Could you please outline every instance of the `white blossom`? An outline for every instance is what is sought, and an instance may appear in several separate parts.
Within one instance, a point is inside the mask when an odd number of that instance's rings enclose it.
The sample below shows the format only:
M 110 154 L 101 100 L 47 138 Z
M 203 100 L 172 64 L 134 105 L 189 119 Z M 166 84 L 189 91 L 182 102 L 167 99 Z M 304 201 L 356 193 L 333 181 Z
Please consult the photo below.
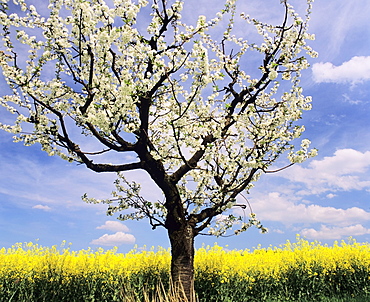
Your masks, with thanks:
M 275 70 L 272 70 L 270 71 L 268 76 L 270 80 L 275 80 L 277 78 L 278 74 L 279 73 Z

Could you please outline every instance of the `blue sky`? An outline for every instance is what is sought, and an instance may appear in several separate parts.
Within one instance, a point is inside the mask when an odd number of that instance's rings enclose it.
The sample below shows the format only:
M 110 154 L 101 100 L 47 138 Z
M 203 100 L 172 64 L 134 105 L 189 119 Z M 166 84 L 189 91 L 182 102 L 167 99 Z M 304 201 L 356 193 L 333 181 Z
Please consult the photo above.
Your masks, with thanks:
M 232 249 L 251 248 L 260 244 L 264 246 L 284 244 L 287 239 L 294 241 L 297 233 L 311 240 L 318 240 L 330 244 L 335 240 L 347 239 L 350 235 L 359 241 L 370 241 L 370 36 L 369 18 L 370 12 L 370 3 L 366 0 L 339 1 L 335 0 L 315 0 L 309 31 L 317 36 L 310 44 L 319 54 L 319 58 L 310 60 L 312 68 L 304 73 L 302 84 L 305 94 L 313 96 L 313 110 L 305 112 L 302 123 L 307 127 L 303 137 L 312 140 L 312 146 L 319 149 L 319 155 L 303 164 L 294 166 L 281 172 L 263 176 L 247 197 L 258 217 L 269 230 L 269 234 L 261 234 L 253 228 L 238 236 L 222 238 L 200 236 L 196 238 L 196 246 L 217 242 Z M 44 246 L 59 245 L 64 240 L 71 242 L 73 250 L 101 246 L 107 248 L 118 246 L 120 252 L 127 252 L 135 246 L 170 246 L 164 229 L 151 230 L 147 220 L 120 222 L 113 217 L 106 216 L 106 205 L 85 204 L 80 197 L 85 193 L 98 198 L 109 197 L 115 176 L 111 174 L 97 174 L 88 170 L 83 166 L 68 163 L 56 157 L 50 157 L 41 151 L 38 145 L 29 147 L 13 143 L 11 135 L 0 131 L 0 247 L 8 247 L 17 242 L 37 241 Z M 156 198 L 161 195 L 145 174 L 137 171 L 128 173 L 129 177 L 141 182 L 144 194 L 148 198 Z M 244 10 L 272 18 L 276 17 L 276 12 L 267 10 L 254 0 L 244 0 Z M 199 13 L 206 14 L 208 1 L 197 1 Z M 291 3 L 300 7 L 304 1 L 296 0 Z M 279 0 L 267 0 L 272 3 Z

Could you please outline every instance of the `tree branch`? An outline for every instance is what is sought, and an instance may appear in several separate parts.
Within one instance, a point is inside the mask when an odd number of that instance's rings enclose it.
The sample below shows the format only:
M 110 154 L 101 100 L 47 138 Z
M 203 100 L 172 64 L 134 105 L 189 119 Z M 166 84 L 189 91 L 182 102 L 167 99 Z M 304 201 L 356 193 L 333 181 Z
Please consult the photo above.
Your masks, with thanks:
M 286 169 L 294 165 L 294 163 L 292 163 L 288 165 L 281 168 L 275 170 L 271 170 L 269 171 L 263 170 L 264 173 L 275 173 Z
M 94 164 L 93 161 L 88 159 L 83 153 L 76 151 L 76 152 L 82 160 L 87 167 L 93 171 L 100 173 L 101 172 L 117 172 L 135 170 L 144 168 L 143 167 L 143 163 L 141 162 L 125 164 L 120 165 L 104 164 Z
M 214 136 L 210 134 L 204 138 L 202 144 L 201 144 L 204 148 L 200 149 L 194 153 L 192 157 L 181 166 L 170 176 L 172 182 L 175 184 L 188 172 L 193 169 L 197 166 L 197 164 L 204 154 L 205 152 L 205 147 L 210 143 L 214 142 L 215 140 Z

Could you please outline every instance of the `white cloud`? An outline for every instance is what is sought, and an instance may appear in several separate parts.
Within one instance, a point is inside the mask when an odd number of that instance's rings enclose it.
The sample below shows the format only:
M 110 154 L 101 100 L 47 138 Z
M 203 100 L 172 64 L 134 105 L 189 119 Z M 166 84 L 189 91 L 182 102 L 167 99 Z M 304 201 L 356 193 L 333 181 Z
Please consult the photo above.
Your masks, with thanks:
M 123 232 L 118 232 L 116 233 L 111 235 L 105 234 L 99 238 L 91 241 L 90 244 L 106 246 L 118 246 L 124 244 L 134 244 L 136 239 L 135 239 L 134 235 L 125 233 Z
M 325 225 L 321 225 L 320 230 L 316 230 L 312 228 L 307 229 L 303 229 L 300 233 L 304 236 L 310 239 L 322 240 L 335 239 L 341 239 L 345 237 L 354 236 L 358 236 L 366 234 L 370 234 L 370 229 L 366 228 L 360 224 L 353 225 L 344 227 L 329 227 Z
M 364 39 L 369 31 L 367 24 L 368 24 L 368 17 L 370 13 L 370 8 L 368 4 L 368 0 L 342 1 L 329 0 L 327 1 L 316 1 L 313 6 L 313 11 L 310 22 L 310 32 L 315 33 L 317 44 L 314 48 L 319 52 L 320 57 L 333 58 L 345 52 L 349 49 L 364 45 L 366 45 L 366 39 Z M 358 41 L 356 37 L 361 37 L 365 41 L 359 45 L 353 43 Z
M 106 221 L 104 225 L 99 226 L 95 229 L 104 229 L 116 232 L 129 232 L 129 228 L 125 225 L 122 223 L 118 221 Z
M 336 151 L 332 157 L 326 157 L 322 160 L 313 160 L 310 165 L 313 168 L 317 170 L 326 170 L 333 171 L 338 174 L 348 174 L 358 172 L 362 173 L 366 171 L 369 166 L 370 168 L 370 151 L 362 153 L 362 152 L 351 149 L 341 149 Z
M 303 165 L 297 165 L 274 175 L 278 177 L 282 177 L 288 180 L 283 182 L 279 181 L 277 187 L 273 187 L 274 184 L 269 181 L 269 185 L 262 187 L 259 191 L 250 193 L 254 195 L 249 198 L 251 205 L 259 220 L 268 228 L 269 221 L 282 223 L 285 227 L 280 229 L 286 232 L 298 232 L 307 237 L 320 240 L 331 239 L 339 239 L 344 237 L 370 234 L 370 228 L 367 229 L 370 218 L 370 212 L 358 206 L 351 206 L 352 200 L 348 200 L 344 208 L 337 206 L 326 206 L 317 204 L 317 199 L 322 200 L 322 197 L 329 199 L 339 196 L 341 191 L 358 190 L 370 190 L 370 151 L 362 152 L 351 149 L 341 149 L 336 151 L 334 155 L 315 160 Z M 317 224 L 322 225 L 320 230 L 315 228 Z M 325 193 L 324 196 L 317 197 L 318 193 Z M 242 209 L 236 209 L 240 215 Z M 243 203 L 241 197 L 238 202 Z M 261 179 L 266 181 L 268 177 Z
M 314 64 L 312 68 L 313 75 L 314 81 L 319 83 L 323 82 L 342 83 L 348 82 L 353 84 L 365 81 L 370 79 L 370 56 L 354 56 L 353 58 L 339 66 L 336 66 L 329 62 L 323 63 L 324 62 Z
M 48 206 L 46 205 L 42 205 L 38 204 L 40 205 L 36 205 L 31 208 L 36 209 L 38 209 L 46 211 L 50 211 L 52 209 Z
M 343 94 L 344 102 L 348 103 L 352 105 L 357 105 L 362 104 L 365 102 L 361 100 L 354 100 L 347 94 Z
M 370 220 L 370 213 L 358 207 L 353 207 L 345 209 L 330 207 L 326 207 L 314 204 L 308 205 L 300 203 L 298 204 L 291 199 L 297 198 L 295 196 L 291 197 L 290 195 L 281 194 L 277 192 L 271 192 L 271 193 L 254 198 L 251 202 L 254 212 L 257 213 L 257 218 L 263 221 L 275 221 L 280 222 L 286 225 L 290 225 L 298 223 L 323 223 L 338 226 L 348 226 L 356 223 L 368 221 Z M 237 210 L 239 214 L 241 210 Z
M 300 166 L 294 166 L 289 169 L 289 171 L 282 171 L 278 176 L 289 179 L 290 181 L 303 183 L 307 188 L 306 194 L 318 194 L 329 190 L 334 191 L 344 190 L 343 191 L 368 189 L 370 186 L 370 177 L 367 172 L 370 167 L 370 151 L 362 153 L 362 152 L 351 149 L 341 149 L 336 151 L 332 157 L 325 157 L 321 160 L 312 160 L 307 168 Z

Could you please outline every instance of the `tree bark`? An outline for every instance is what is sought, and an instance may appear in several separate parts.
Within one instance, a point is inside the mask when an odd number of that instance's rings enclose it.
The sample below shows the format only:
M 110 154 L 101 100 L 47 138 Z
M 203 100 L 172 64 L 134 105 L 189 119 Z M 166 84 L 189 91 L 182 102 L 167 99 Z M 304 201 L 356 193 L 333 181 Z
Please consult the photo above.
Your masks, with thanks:
M 171 247 L 171 276 L 174 288 L 174 292 L 177 297 L 178 301 L 195 302 L 194 279 L 194 240 L 195 234 L 194 229 L 191 225 L 187 224 L 176 230 L 169 229 L 168 231 Z

